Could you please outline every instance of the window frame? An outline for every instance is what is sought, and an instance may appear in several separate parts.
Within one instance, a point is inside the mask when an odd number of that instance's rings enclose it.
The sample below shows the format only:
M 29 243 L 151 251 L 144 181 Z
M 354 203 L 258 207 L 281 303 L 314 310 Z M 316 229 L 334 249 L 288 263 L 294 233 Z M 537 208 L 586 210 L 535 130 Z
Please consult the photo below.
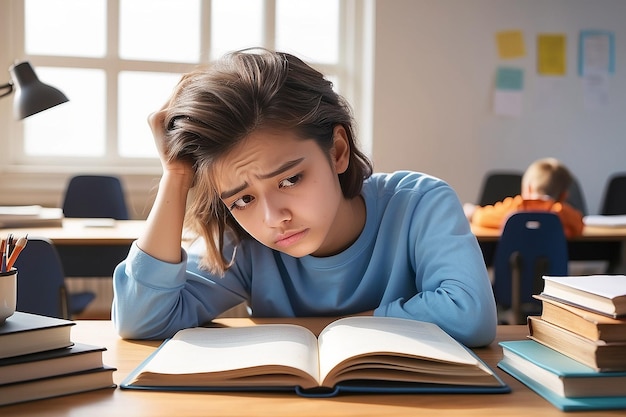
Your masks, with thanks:
M 118 30 L 107 30 L 107 52 L 103 58 L 30 55 L 25 54 L 24 25 L 24 0 L 12 0 L 0 4 L 0 10 L 5 17 L 0 21 L 6 29 L 0 35 L 7 35 L 7 56 L 2 61 L 29 60 L 34 66 L 103 69 L 106 74 L 106 114 L 105 125 L 106 155 L 99 157 L 45 157 L 25 155 L 23 149 L 23 128 L 21 123 L 13 119 L 11 109 L 4 106 L 13 100 L 0 101 L 0 129 L 1 134 L 9 139 L 0 148 L 4 160 L 1 164 L 4 171 L 27 172 L 43 172 L 47 171 L 62 172 L 91 172 L 104 171 L 127 174 L 153 174 L 161 171 L 158 158 L 135 158 L 121 157 L 117 153 L 118 110 L 118 74 L 122 71 L 187 72 L 199 64 L 197 63 L 142 61 L 121 59 L 118 55 Z M 369 2 L 354 0 L 339 0 L 340 8 L 339 29 L 339 62 L 335 65 L 313 64 L 319 71 L 338 79 L 339 91 L 352 105 L 356 121 L 365 120 L 362 116 L 364 97 L 362 93 L 366 76 L 361 69 L 364 55 L 364 19 Z M 263 46 L 274 47 L 276 0 L 264 0 L 264 36 Z M 119 21 L 119 1 L 107 0 L 107 22 Z M 209 51 L 210 37 L 210 26 L 204 23 L 201 28 L 201 51 Z M 210 22 L 210 0 L 201 0 L 201 22 Z M 359 138 L 367 154 L 371 148 L 371 140 L 365 139 L 361 128 Z M 107 23 L 107 28 L 111 28 L 113 24 Z M 5 81 L 0 76 L 0 83 Z

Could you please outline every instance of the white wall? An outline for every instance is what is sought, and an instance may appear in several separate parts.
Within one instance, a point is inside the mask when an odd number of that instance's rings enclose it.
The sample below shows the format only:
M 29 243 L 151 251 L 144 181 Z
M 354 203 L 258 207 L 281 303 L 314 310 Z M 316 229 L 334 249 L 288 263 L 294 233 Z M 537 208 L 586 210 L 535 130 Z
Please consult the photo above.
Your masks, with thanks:
M 626 170 L 626 22 L 626 0 L 376 0 L 373 71 L 364 71 L 368 78 L 372 73 L 373 91 L 371 117 L 361 121 L 362 133 L 373 136 L 373 155 L 376 169 L 382 171 L 405 169 L 424 171 L 445 179 L 456 189 L 462 201 L 476 200 L 484 171 L 495 168 L 510 168 L 522 170 L 534 159 L 548 155 L 560 158 L 572 169 L 582 185 L 590 213 L 597 212 L 605 180 L 613 172 Z M 616 52 L 616 71 L 611 80 L 611 104 L 601 111 L 591 112 L 584 109 L 581 80 L 576 73 L 577 37 L 580 29 L 603 29 L 615 32 Z M 2 174 L 0 204 L 59 204 L 67 173 L 49 173 L 42 166 L 38 172 Z M 491 111 L 491 97 L 496 66 L 508 63 L 525 69 L 524 112 L 520 119 L 496 117 Z M 561 32 L 567 35 L 567 76 L 553 81 L 554 95 L 538 88 L 539 77 L 535 74 L 535 36 L 541 32 Z M 146 216 L 155 191 L 156 177 L 127 174 L 124 179 L 129 191 L 134 218 Z M 527 57 L 509 62 L 499 60 L 496 53 L 495 32 L 519 28 L 525 35 Z M 7 69 L 12 60 L 9 13 L 0 13 L 0 60 Z M 10 124 L 11 100 L 0 100 L 0 121 Z M 0 84 L 8 79 L 8 73 L 0 68 Z M 11 2 L 3 2 L 1 11 L 10 11 Z M 7 143 L 0 136 L 0 151 Z
M 376 21 L 373 114 L 373 155 L 377 171 L 409 169 L 427 172 L 447 180 L 457 191 L 462 201 L 475 201 L 484 172 L 495 168 L 524 170 L 534 159 L 552 155 L 566 163 L 578 178 L 582 186 L 590 214 L 598 211 L 605 180 L 613 172 L 626 170 L 626 0 L 377 0 L 376 5 Z M 616 70 L 610 81 L 610 104 L 602 110 L 586 110 L 583 101 L 582 81 L 577 72 L 577 52 L 579 31 L 585 29 L 613 30 L 615 37 Z M 524 68 L 523 114 L 519 119 L 493 115 L 491 104 L 495 70 L 500 64 Z M 537 33 L 564 33 L 567 37 L 567 76 L 550 80 L 551 91 L 542 87 L 545 78 L 536 74 L 535 43 Z M 523 31 L 527 54 L 523 59 L 499 60 L 495 40 L 496 31 L 518 29 Z

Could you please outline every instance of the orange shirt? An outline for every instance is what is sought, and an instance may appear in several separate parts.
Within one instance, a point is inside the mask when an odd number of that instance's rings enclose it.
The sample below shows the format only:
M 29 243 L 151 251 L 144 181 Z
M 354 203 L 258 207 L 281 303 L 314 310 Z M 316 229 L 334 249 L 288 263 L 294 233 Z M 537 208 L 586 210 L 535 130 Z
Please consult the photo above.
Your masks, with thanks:
M 476 208 L 471 220 L 472 224 L 483 227 L 492 228 L 502 228 L 506 220 L 512 213 L 520 211 L 550 211 L 556 213 L 559 217 L 562 223 L 566 237 L 572 237 L 581 235 L 584 226 L 583 221 L 583 216 L 579 211 L 568 204 L 559 202 L 552 200 L 524 200 L 520 194 L 514 197 L 508 197 L 502 201 L 491 205 Z

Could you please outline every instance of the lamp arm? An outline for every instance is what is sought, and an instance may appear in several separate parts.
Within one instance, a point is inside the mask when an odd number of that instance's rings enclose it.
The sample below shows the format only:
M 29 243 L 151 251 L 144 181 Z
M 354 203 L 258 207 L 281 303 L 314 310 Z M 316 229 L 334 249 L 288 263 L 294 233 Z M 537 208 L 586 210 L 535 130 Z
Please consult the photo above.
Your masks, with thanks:
M 9 90 L 5 92 L 4 93 L 0 94 L 0 98 L 3 97 L 4 97 L 12 93 L 13 91 L 13 84 L 10 82 L 3 85 L 0 85 L 0 90 L 5 89 Z

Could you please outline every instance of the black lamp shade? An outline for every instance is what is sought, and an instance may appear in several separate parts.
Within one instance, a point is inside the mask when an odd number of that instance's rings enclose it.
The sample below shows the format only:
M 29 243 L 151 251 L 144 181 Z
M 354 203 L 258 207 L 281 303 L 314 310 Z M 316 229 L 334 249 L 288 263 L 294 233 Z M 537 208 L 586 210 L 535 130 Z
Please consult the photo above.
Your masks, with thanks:
M 11 67 L 9 70 L 16 89 L 14 100 L 14 117 L 20 120 L 37 113 L 68 101 L 68 99 L 62 92 L 55 88 L 41 82 L 38 78 L 29 62 L 21 62 Z

